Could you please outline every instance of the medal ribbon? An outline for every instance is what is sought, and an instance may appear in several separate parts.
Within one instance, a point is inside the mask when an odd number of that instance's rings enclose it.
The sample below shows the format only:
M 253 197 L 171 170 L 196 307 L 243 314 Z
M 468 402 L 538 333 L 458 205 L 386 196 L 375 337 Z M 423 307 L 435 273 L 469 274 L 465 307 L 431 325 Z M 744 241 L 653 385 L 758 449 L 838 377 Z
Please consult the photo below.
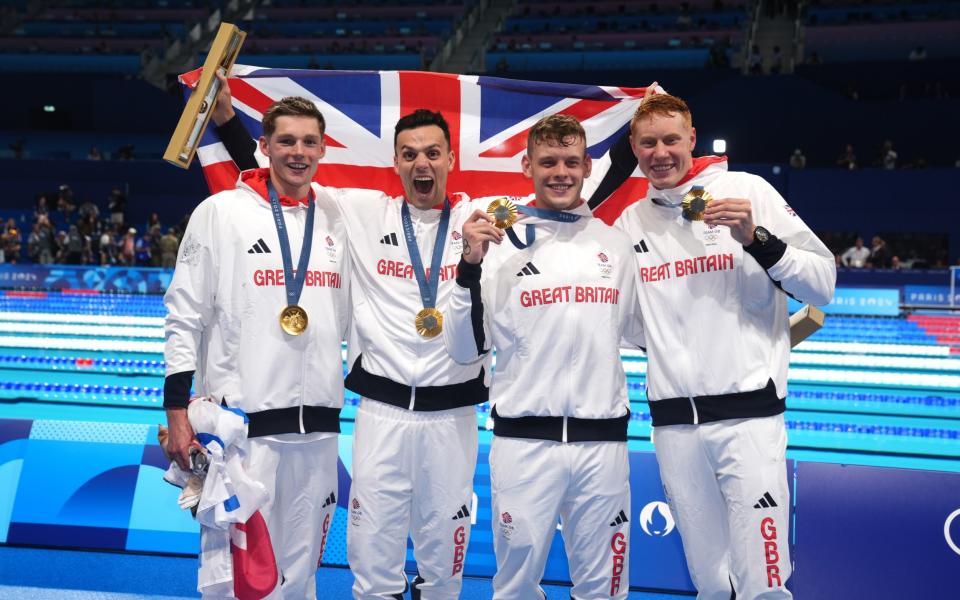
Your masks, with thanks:
M 292 259 L 289 239 L 285 222 L 282 213 L 279 197 L 269 178 L 267 184 L 271 207 L 278 235 L 285 276 L 285 285 L 288 305 L 296 305 L 301 295 L 307 271 L 312 247 L 313 229 L 316 203 L 313 197 L 308 202 L 308 207 L 305 230 L 296 275 L 292 272 Z
M 579 220 L 581 215 L 568 212 L 545 209 L 532 206 L 516 204 L 516 208 L 519 213 L 559 222 L 571 223 Z M 512 227 L 507 228 L 505 231 L 508 237 L 515 247 L 522 250 L 532 245 L 535 240 L 535 225 L 526 225 L 525 235 L 526 243 L 522 243 Z
M 449 200 L 445 199 L 439 223 L 432 257 L 430 278 L 428 282 L 425 274 L 410 215 L 408 203 L 404 201 L 401 210 L 402 223 L 406 242 L 411 261 L 411 265 L 418 284 L 424 308 L 435 308 L 443 252 L 450 215 L 450 205 Z

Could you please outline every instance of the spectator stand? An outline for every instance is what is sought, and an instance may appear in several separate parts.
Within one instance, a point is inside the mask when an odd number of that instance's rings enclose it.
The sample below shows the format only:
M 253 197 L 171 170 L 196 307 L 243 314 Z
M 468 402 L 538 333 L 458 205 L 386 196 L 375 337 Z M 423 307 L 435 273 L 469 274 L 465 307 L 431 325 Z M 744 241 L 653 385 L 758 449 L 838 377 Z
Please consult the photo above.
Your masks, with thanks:
M 805 32 L 803 49 L 807 58 L 815 54 L 824 62 L 835 62 L 907 60 L 918 47 L 923 47 L 925 56 L 939 59 L 960 57 L 960 3 L 941 1 L 899 2 L 865 2 L 821 1 L 808 7 L 803 18 Z
M 177 40 L 182 39 L 193 24 L 208 17 L 217 3 L 195 3 L 190 0 L 167 0 L 160 5 L 136 0 L 106 7 L 102 3 L 85 0 L 61 0 L 42 5 L 39 9 L 27 3 L 18 6 L 13 18 L 14 26 L 0 35 L 0 71 L 15 72 L 61 72 L 120 73 L 130 76 L 138 75 L 143 65 L 153 56 L 162 52 Z
M 600 70 L 642 68 L 697 68 L 710 65 L 725 66 L 738 50 L 748 23 L 747 14 L 742 5 L 716 8 L 717 3 L 706 0 L 667 4 L 665 9 L 655 2 L 624 3 L 617 1 L 586 2 L 579 0 L 549 3 L 531 0 L 517 4 L 514 12 L 491 39 L 486 54 L 487 67 L 510 72 L 562 70 Z
M 323 2 L 305 6 L 301 2 L 281 1 L 252 10 L 250 19 L 240 24 L 251 33 L 243 49 L 240 61 L 245 61 L 244 56 L 257 55 L 247 61 L 264 66 L 303 68 L 370 69 L 426 69 L 443 46 L 463 22 L 474 6 L 474 2 L 456 3 L 429 2 L 425 0 L 388 5 L 366 2 L 344 5 L 340 3 Z

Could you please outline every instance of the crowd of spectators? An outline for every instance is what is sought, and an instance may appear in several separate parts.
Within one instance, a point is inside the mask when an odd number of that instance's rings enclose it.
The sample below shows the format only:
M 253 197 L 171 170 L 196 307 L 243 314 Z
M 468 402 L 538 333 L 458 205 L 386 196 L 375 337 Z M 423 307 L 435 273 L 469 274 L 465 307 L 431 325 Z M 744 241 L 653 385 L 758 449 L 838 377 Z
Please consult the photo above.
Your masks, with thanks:
M 174 268 L 185 221 L 165 228 L 155 211 L 143 225 L 128 222 L 126 211 L 127 196 L 120 187 L 114 187 L 106 199 L 106 210 L 102 216 L 100 206 L 89 200 L 77 204 L 72 188 L 67 184 L 62 184 L 56 193 L 43 193 L 37 195 L 29 231 L 21 231 L 13 217 L 9 218 L 0 228 L 0 262 L 16 263 L 157 267 Z
M 886 170 L 909 169 L 924 169 L 928 167 L 927 160 L 921 156 L 914 157 L 910 160 L 901 160 L 900 156 L 891 140 L 885 140 L 877 150 L 872 159 L 864 162 L 859 161 L 857 154 L 852 143 L 845 144 L 833 162 L 836 167 L 846 170 L 856 170 L 862 168 L 877 168 Z M 801 148 L 796 148 L 788 158 L 789 166 L 794 169 L 805 169 L 808 165 L 807 157 Z M 825 161 L 821 160 L 813 164 L 813 166 L 826 166 Z M 954 167 L 960 167 L 960 158 L 955 162 Z
M 142 158 L 156 159 L 154 155 L 138 156 L 135 152 L 135 146 L 131 144 L 122 144 L 111 152 L 102 151 L 96 146 L 91 146 L 85 155 L 81 154 L 75 147 L 72 151 L 67 146 L 59 147 L 35 148 L 31 152 L 29 140 L 23 137 L 19 137 L 8 144 L 9 153 L 5 153 L 6 157 L 18 160 L 36 158 L 40 159 L 63 158 L 68 155 L 75 159 L 85 158 L 90 161 L 103 161 L 107 160 L 122 161 L 130 161 Z
M 891 243 L 879 235 L 874 235 L 868 246 L 862 236 L 856 236 L 851 246 L 849 234 L 824 232 L 818 234 L 824 242 L 834 253 L 837 267 L 853 269 L 881 269 L 946 268 L 948 264 L 947 237 L 930 234 L 891 234 Z

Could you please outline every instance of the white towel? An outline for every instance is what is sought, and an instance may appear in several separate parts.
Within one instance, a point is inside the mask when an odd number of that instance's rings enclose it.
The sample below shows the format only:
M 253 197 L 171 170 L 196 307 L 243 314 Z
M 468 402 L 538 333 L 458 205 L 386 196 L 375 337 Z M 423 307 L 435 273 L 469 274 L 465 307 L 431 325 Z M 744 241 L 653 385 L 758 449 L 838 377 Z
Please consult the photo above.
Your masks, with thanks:
M 201 526 L 201 547 L 198 575 L 198 590 L 207 598 L 239 598 L 243 600 L 261 598 L 268 594 L 277 581 L 276 564 L 265 523 L 257 511 L 269 500 L 269 494 L 263 485 L 249 478 L 244 471 L 242 461 L 245 454 L 248 418 L 241 410 L 226 408 L 209 398 L 193 398 L 188 407 L 188 418 L 198 440 L 205 450 L 208 463 L 207 472 L 202 478 L 191 471 L 184 471 L 173 461 L 163 477 L 166 481 L 183 489 L 178 502 L 183 509 L 197 506 L 196 517 Z M 251 523 L 256 536 L 255 540 L 248 540 Z M 248 544 L 253 544 L 258 549 L 251 554 Z

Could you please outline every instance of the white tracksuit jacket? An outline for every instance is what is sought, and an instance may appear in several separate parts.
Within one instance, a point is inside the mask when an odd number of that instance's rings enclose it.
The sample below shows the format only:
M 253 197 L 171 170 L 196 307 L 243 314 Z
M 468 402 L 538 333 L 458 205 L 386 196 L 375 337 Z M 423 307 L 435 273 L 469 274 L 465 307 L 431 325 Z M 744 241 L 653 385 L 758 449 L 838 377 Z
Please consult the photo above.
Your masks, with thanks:
M 614 224 L 628 234 L 634 247 L 640 278 L 638 293 L 644 317 L 648 359 L 647 393 L 654 425 L 695 424 L 735 418 L 769 416 L 784 412 L 790 345 L 786 292 L 801 302 L 821 305 L 831 301 L 837 274 L 832 254 L 769 183 L 757 176 L 740 172 L 728 172 L 726 160 L 706 156 L 695 161 L 691 179 L 673 189 L 661 191 L 651 186 L 645 199 L 627 208 Z M 680 201 L 693 185 L 703 186 L 714 198 L 743 198 L 751 200 L 754 223 L 767 229 L 777 238 L 762 247 L 756 242 L 745 248 L 722 226 L 708 227 L 701 221 L 686 221 L 681 215 Z
M 496 435 L 565 441 L 625 440 L 629 403 L 619 349 L 621 339 L 643 346 L 643 336 L 636 298 L 636 270 L 629 238 L 592 217 L 585 202 L 572 211 L 582 218 L 571 224 L 522 215 L 515 228 L 520 239 L 524 239 L 524 225 L 535 225 L 536 237 L 534 245 L 520 251 L 506 237 L 500 247 L 492 246 L 479 268 L 461 261 L 460 285 L 453 292 L 443 333 L 452 357 L 459 362 L 475 361 L 492 347 L 496 347 L 496 373 L 491 394 Z M 560 420 L 532 421 L 522 417 L 556 417 Z
M 414 325 L 416 315 L 424 306 L 412 267 L 401 220 L 402 197 L 390 197 L 378 191 L 357 189 L 330 189 L 341 208 L 349 235 L 355 282 L 352 289 L 352 301 L 357 349 L 352 350 L 346 386 L 361 396 L 413 411 L 434 411 L 479 404 L 488 398 L 489 370 L 484 362 L 461 365 L 450 360 L 441 336 L 430 339 L 419 336 Z M 470 202 L 453 195 L 435 306 L 444 313 L 454 287 L 458 263 L 462 247 L 461 228 L 473 209 Z M 428 276 L 441 211 L 437 208 L 421 210 L 410 204 L 410 214 L 424 269 Z
M 188 393 L 190 375 L 196 370 L 196 393 L 219 399 L 251 416 L 249 437 L 290 433 L 338 432 L 343 396 L 341 344 L 349 323 L 348 291 L 349 273 L 344 228 L 329 189 L 313 184 L 317 207 L 309 269 L 299 303 L 308 312 L 309 328 L 296 338 L 281 331 L 278 316 L 287 303 L 283 266 L 277 232 L 265 188 L 269 169 L 243 171 L 237 189 L 222 192 L 204 200 L 193 213 L 179 250 L 177 266 L 164 300 L 167 309 L 165 354 L 168 392 L 172 381 L 184 376 Z M 294 269 L 299 259 L 307 212 L 306 205 L 285 201 L 282 210 L 286 222 Z M 165 406 L 172 400 L 165 392 Z

